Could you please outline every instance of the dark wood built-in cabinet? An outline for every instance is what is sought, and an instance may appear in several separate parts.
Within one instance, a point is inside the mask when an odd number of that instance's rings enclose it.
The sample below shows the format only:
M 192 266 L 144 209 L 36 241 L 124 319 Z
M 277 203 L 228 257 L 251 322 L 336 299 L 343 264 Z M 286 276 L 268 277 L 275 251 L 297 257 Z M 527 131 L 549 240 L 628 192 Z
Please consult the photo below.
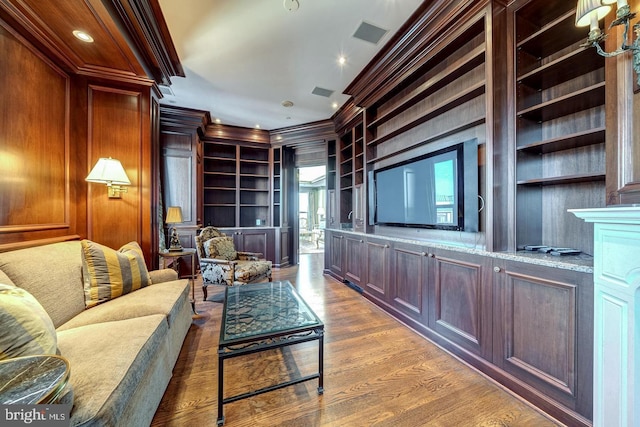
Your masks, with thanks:
M 570 261 L 563 261 L 561 266 L 548 259 L 537 260 L 541 265 L 532 264 L 530 259 L 522 255 L 472 251 L 428 243 L 408 242 L 403 239 L 347 231 L 327 230 L 327 273 L 339 280 L 358 285 L 364 296 L 425 336 L 569 425 L 589 425 L 592 409 L 593 292 L 592 275 Z M 355 267 L 354 258 L 363 267 Z

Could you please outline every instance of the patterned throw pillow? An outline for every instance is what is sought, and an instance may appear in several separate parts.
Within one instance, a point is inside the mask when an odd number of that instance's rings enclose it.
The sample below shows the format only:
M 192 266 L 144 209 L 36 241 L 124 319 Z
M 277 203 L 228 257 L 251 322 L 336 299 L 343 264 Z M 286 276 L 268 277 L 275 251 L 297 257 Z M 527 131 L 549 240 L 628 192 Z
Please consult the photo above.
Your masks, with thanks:
M 229 261 L 237 259 L 237 252 L 234 246 L 232 237 L 225 236 L 223 237 L 215 237 L 205 242 L 204 247 L 207 258 L 213 258 L 229 260 Z
M 85 297 L 85 306 L 89 308 L 101 303 L 150 285 L 151 281 L 144 259 L 143 253 L 139 245 L 135 242 L 131 242 L 121 247 L 118 251 L 88 240 L 82 240 L 84 293 Z
M 0 360 L 22 356 L 48 354 L 56 354 L 57 348 L 57 336 L 52 320 L 39 302 L 27 291 L 12 285 L 0 284 L 0 334 Z

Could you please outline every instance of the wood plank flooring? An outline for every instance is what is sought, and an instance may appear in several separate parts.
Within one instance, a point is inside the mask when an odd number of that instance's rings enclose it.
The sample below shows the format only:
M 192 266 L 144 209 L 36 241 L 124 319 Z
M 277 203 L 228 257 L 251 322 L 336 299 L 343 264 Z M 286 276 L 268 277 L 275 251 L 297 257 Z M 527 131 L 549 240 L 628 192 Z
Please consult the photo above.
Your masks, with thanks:
M 311 381 L 225 405 L 225 426 L 484 426 L 553 426 L 560 425 L 512 395 L 394 319 L 347 286 L 322 275 L 323 254 L 301 255 L 301 265 L 274 271 L 274 280 L 290 280 L 310 306 L 325 323 L 324 395 L 317 395 L 317 381 Z M 202 291 L 196 281 L 197 310 L 201 317 L 194 320 L 174 369 L 174 374 L 151 426 L 214 426 L 217 418 L 217 350 L 222 303 L 202 302 Z M 306 375 L 317 371 L 317 341 L 288 348 L 231 359 L 225 362 L 225 397 L 266 386 L 294 375 Z M 209 295 L 216 294 L 216 287 L 210 287 Z

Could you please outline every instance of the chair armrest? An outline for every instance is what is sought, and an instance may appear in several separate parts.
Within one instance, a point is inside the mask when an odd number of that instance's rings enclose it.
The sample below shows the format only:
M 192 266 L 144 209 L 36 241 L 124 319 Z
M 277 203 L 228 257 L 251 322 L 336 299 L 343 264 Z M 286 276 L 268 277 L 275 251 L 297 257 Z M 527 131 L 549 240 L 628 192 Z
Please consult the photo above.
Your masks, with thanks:
M 210 258 L 204 258 L 200 259 L 200 264 L 205 263 L 215 264 L 226 265 L 230 265 L 232 266 L 237 264 L 237 261 L 231 261 L 222 259 Z
M 248 256 L 259 257 L 263 257 L 263 253 L 253 252 L 237 251 L 238 256 Z
M 175 270 L 168 268 L 162 269 L 149 271 L 149 275 L 152 284 L 173 281 L 178 279 L 178 274 Z

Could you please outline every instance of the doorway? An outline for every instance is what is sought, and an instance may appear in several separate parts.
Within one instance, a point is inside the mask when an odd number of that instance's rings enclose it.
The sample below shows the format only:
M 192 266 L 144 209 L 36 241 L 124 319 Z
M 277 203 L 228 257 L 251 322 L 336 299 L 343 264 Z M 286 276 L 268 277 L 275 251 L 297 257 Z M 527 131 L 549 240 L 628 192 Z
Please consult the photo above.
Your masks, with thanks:
M 299 254 L 311 253 L 320 253 L 324 252 L 324 232 L 326 217 L 326 166 L 320 166 L 302 167 L 298 168 L 298 230 Z

